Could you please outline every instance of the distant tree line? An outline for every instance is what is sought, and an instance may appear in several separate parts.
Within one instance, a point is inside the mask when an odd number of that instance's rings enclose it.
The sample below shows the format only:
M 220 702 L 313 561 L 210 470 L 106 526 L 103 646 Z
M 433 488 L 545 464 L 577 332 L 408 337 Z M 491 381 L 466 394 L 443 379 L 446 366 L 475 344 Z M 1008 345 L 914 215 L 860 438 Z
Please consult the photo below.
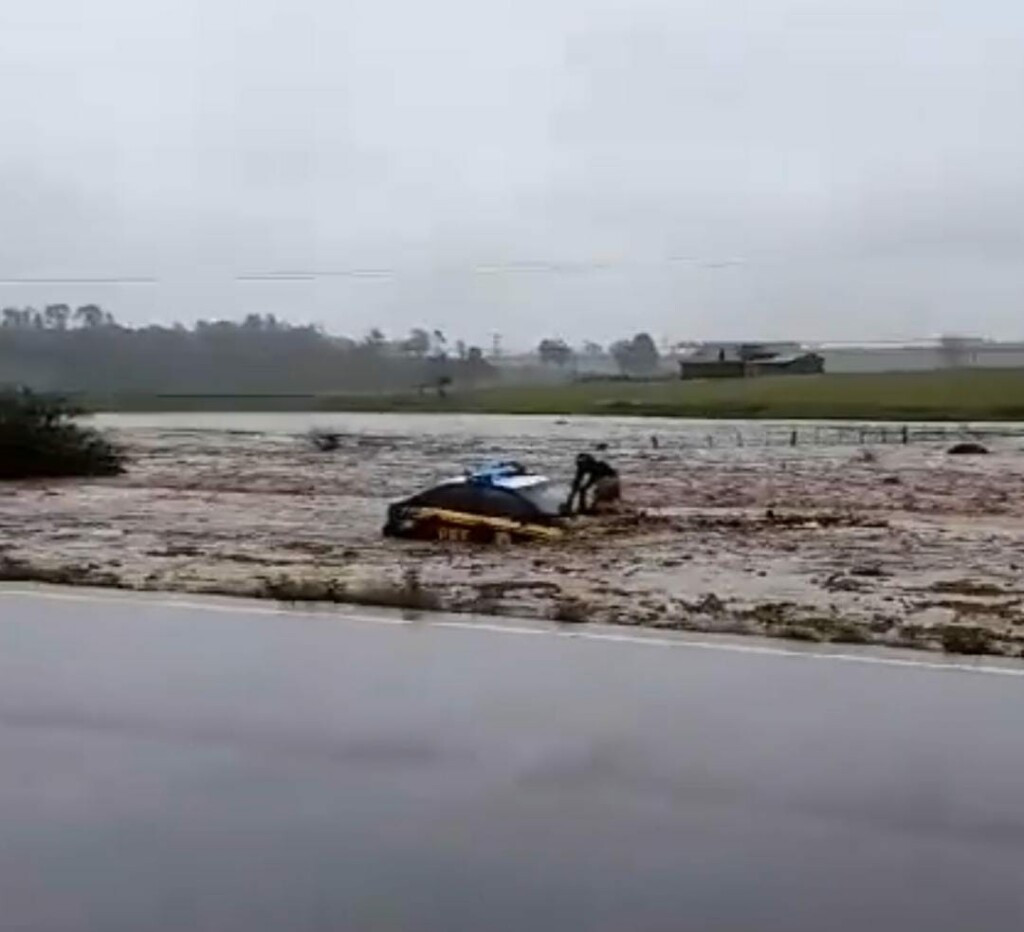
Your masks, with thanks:
M 67 304 L 53 304 L 40 309 L 7 307 L 0 311 L 0 384 L 17 384 L 48 392 L 118 393 L 279 394 L 428 389 L 444 393 L 450 387 L 479 384 L 495 378 L 495 371 L 479 348 L 456 339 L 451 345 L 442 331 L 417 328 L 402 338 L 392 339 L 376 328 L 360 340 L 333 336 L 314 326 L 290 324 L 271 315 L 250 314 L 241 321 L 200 321 L 190 328 L 183 325 L 132 327 L 122 325 L 98 305 L 86 304 L 72 310 Z
M 582 355 L 586 358 L 595 359 L 606 355 L 612 358 L 622 374 L 634 376 L 648 376 L 657 372 L 661 361 L 659 352 L 653 338 L 647 333 L 639 333 L 631 338 L 617 341 L 609 346 L 607 351 L 597 343 L 586 341 L 582 347 Z M 539 359 L 543 364 L 562 368 L 570 365 L 576 360 L 577 354 L 564 340 L 556 338 L 545 338 L 538 343 L 537 351 Z

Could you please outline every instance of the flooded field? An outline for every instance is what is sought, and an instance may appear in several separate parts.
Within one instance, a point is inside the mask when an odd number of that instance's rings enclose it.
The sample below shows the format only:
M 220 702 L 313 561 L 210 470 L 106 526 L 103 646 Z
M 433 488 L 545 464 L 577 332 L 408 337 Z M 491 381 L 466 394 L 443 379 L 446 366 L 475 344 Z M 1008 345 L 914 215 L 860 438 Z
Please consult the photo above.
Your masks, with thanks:
M 133 462 L 126 477 L 110 480 L 9 484 L 0 488 L 0 557 L 5 578 L 36 578 L 127 587 L 341 600 L 547 617 L 574 624 L 586 620 L 704 630 L 761 633 L 807 640 L 867 641 L 1019 655 L 1024 645 L 1024 439 L 1016 428 L 990 428 L 988 456 L 948 456 L 949 440 L 914 424 L 907 443 L 879 443 L 870 426 L 577 418 L 419 415 L 112 415 L 95 419 L 129 449 Z M 613 519 L 581 521 L 566 544 L 499 549 L 386 541 L 379 535 L 387 502 L 484 459 L 511 456 L 552 475 L 569 478 L 575 453 L 602 444 L 621 473 L 631 511 Z M 341 433 L 338 451 L 318 453 L 304 437 L 315 426 Z

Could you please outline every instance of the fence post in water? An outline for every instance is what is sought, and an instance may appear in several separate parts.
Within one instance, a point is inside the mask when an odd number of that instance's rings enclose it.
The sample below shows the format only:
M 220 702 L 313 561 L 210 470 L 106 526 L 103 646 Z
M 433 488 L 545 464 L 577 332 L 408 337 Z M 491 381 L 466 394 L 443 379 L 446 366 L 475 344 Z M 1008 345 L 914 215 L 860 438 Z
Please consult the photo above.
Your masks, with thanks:
M 790 446 L 794 448 L 797 444 L 798 437 L 797 430 L 793 429 L 791 433 L 790 438 Z
M 904 445 L 908 444 L 909 440 L 909 433 L 907 425 L 903 425 L 901 433 L 901 438 Z

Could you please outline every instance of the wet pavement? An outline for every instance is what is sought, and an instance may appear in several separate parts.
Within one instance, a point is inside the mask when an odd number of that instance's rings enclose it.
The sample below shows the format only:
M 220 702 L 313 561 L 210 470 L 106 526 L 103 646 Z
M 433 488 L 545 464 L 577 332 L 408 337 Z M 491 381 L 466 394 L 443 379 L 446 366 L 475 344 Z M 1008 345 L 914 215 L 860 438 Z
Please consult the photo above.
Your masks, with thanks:
M 808 932 L 878 929 L 1014 932 L 1024 926 L 1024 743 L 1020 730 L 1024 675 L 1014 667 L 943 668 L 926 655 L 854 653 L 855 662 L 769 648 L 759 640 L 697 642 L 612 629 L 505 628 L 486 619 L 403 623 L 388 615 L 289 614 L 247 601 L 198 603 L 51 591 L 23 594 L 0 589 L 0 898 L 3 928 L 28 932 L 205 932 L 534 929 Z

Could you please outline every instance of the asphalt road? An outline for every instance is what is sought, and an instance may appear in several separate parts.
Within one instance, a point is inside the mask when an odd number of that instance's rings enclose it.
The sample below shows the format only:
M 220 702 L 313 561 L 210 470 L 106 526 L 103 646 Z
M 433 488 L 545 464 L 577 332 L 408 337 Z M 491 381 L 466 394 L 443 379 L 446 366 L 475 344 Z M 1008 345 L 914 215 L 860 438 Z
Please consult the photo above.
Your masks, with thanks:
M 857 662 L 784 653 L 758 642 L 707 644 L 589 629 L 584 637 L 562 637 L 553 629 L 276 614 L 267 606 L 183 603 L 0 590 L 0 929 L 113 932 L 337 932 L 341 930 L 619 930 L 833 932 L 876 930 L 1014 930 L 1024 923 L 1024 667 L 968 671 L 866 654 Z

